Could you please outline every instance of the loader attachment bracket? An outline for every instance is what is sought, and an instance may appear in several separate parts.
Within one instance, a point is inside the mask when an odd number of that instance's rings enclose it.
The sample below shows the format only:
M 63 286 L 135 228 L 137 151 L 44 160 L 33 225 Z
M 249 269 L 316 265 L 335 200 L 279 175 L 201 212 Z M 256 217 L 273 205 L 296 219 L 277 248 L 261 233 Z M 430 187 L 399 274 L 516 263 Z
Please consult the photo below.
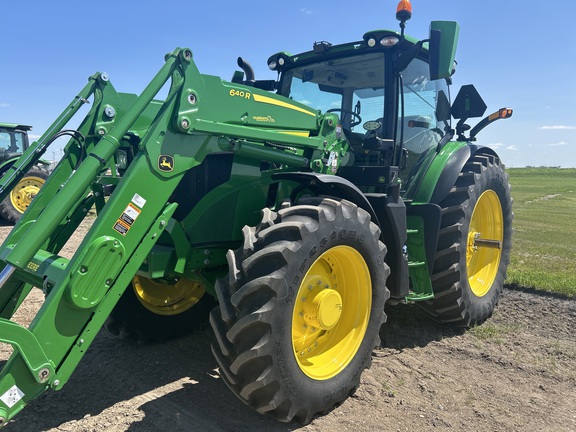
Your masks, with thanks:
M 54 366 L 47 357 L 38 340 L 32 332 L 16 323 L 5 319 L 0 319 L 0 341 L 11 344 L 21 355 L 24 361 L 34 378 L 39 383 L 44 383 L 54 378 Z M 4 335 L 10 335 L 9 339 Z

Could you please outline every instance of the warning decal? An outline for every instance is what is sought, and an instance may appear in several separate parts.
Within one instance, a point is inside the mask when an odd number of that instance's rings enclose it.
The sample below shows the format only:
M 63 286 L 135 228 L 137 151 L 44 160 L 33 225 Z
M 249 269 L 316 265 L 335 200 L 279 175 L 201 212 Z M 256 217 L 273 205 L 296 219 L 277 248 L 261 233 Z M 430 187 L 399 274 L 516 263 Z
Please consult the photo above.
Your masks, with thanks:
M 131 203 L 129 203 L 125 210 L 120 216 L 114 226 L 113 229 L 120 233 L 124 237 L 131 227 L 134 222 L 140 214 L 141 210 Z
M 113 227 L 113 229 L 120 233 L 121 235 L 125 236 L 128 231 L 129 231 L 130 227 L 128 226 L 119 219 Z
M 1 396 L 0 395 L 0 400 L 5 403 L 8 408 L 12 408 L 15 404 L 23 398 L 25 394 L 15 385 L 6 392 Z
M 140 210 L 133 205 L 129 203 L 127 207 L 124 211 L 120 218 L 123 222 L 125 222 L 130 227 L 139 215 L 141 210 Z

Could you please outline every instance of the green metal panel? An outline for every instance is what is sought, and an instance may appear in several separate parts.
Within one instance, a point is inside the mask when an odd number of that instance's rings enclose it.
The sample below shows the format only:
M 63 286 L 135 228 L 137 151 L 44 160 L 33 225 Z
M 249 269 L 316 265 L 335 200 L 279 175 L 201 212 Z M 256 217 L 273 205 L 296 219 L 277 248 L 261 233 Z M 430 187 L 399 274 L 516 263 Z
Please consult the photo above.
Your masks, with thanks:
M 66 298 L 71 305 L 81 309 L 90 309 L 98 304 L 102 299 L 110 287 L 113 281 L 123 267 L 126 252 L 122 243 L 119 239 L 108 236 L 100 236 L 94 240 L 88 246 L 85 255 L 81 257 L 81 260 L 76 272 L 72 274 L 67 286 L 65 290 Z
M 434 296 L 428 268 L 428 263 L 426 257 L 424 241 L 424 223 L 420 217 L 408 217 L 407 221 L 408 227 L 408 236 L 407 247 L 409 254 L 409 274 L 412 285 L 410 294 L 406 298 L 407 301 L 418 301 L 430 299 Z
M 420 185 L 419 186 L 414 194 L 413 202 L 418 203 L 429 203 L 435 188 L 442 173 L 449 163 L 452 156 L 461 148 L 467 146 L 466 142 L 450 141 L 445 145 L 432 161 L 428 169 L 424 172 L 418 173 L 419 181 L 416 182 Z

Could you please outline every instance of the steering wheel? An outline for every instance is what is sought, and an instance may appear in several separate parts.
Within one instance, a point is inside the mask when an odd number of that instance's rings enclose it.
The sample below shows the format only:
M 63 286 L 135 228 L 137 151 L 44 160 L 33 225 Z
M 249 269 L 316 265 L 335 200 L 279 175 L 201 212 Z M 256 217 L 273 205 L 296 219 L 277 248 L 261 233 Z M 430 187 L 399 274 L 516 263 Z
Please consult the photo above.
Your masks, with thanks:
M 356 112 L 346 109 L 337 108 L 333 108 L 326 111 L 327 113 L 332 112 L 339 112 L 343 114 L 349 114 L 351 117 L 350 129 L 362 123 L 362 120 L 360 116 Z

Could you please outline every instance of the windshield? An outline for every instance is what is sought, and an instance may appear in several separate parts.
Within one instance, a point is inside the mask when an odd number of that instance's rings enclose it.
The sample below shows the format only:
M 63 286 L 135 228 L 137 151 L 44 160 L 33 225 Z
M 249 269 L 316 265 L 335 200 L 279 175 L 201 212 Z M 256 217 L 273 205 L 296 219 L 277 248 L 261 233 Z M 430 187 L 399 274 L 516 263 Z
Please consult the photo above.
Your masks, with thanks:
M 292 69 L 286 72 L 280 94 L 324 112 L 333 111 L 338 114 L 345 129 L 353 131 L 363 132 L 361 121 L 382 119 L 384 108 L 384 56 L 382 52 L 359 55 L 316 63 Z
M 23 152 L 25 135 L 23 132 L 11 131 L 13 130 L 0 129 L 0 152 L 21 153 Z

